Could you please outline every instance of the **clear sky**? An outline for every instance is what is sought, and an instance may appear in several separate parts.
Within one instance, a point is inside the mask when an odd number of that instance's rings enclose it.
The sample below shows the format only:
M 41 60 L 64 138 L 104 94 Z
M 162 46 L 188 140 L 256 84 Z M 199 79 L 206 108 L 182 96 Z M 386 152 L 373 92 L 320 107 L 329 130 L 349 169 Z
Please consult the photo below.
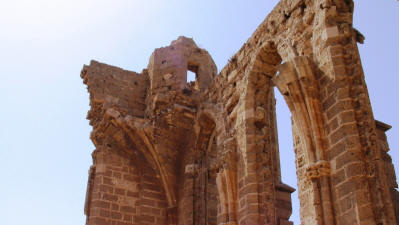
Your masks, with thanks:
M 94 146 L 89 139 L 91 128 L 85 118 L 89 107 L 89 96 L 79 76 L 82 66 L 92 59 L 138 72 L 147 66 L 148 60 L 154 48 L 165 46 L 180 35 L 192 37 L 199 46 L 208 50 L 217 64 L 219 71 L 251 35 L 278 1 L 274 0 L 252 0 L 248 1 L 228 0 L 167 0 L 126 1 L 120 0 L 3 0 L 0 7 L 0 94 L 2 103 L 0 109 L 0 194 L 0 225 L 74 225 L 86 223 L 83 211 L 88 171 Z M 399 175 L 399 105 L 398 78 L 399 2 L 395 0 L 358 0 L 356 4 L 354 26 L 366 36 L 365 44 L 359 46 L 375 118 L 393 126 L 388 135 L 393 160 Z M 283 101 L 278 95 L 278 116 L 283 174 L 283 181 L 295 187 L 296 183 L 289 117 L 289 113 Z M 298 202 L 294 197 L 294 213 L 291 219 L 299 225 Z

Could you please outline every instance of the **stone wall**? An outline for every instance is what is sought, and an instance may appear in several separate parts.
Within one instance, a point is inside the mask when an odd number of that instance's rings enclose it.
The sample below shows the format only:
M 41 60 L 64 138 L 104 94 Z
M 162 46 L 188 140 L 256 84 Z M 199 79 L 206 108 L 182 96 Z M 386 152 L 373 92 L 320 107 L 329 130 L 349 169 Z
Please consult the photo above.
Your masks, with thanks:
M 165 196 L 159 182 L 151 168 L 138 160 L 133 160 L 131 156 L 118 152 L 114 149 L 96 149 L 93 154 L 94 162 L 95 166 L 92 166 L 91 170 L 85 210 L 87 217 L 87 224 L 122 224 L 126 225 L 135 224 L 166 224 L 166 201 Z
M 216 66 L 206 50 L 198 48 L 192 39 L 180 37 L 169 46 L 158 49 L 151 56 L 148 68 L 139 74 L 95 62 L 83 68 L 81 75 L 90 92 L 91 108 L 88 114 L 93 130 L 91 137 L 97 149 L 93 154 L 93 164 L 90 175 L 86 205 L 87 224 L 116 224 L 131 216 L 128 223 L 145 224 L 220 224 L 239 225 L 262 224 L 288 225 L 291 212 L 291 194 L 294 190 L 281 180 L 274 91 L 275 85 L 284 97 L 292 115 L 293 145 L 296 157 L 301 223 L 307 225 L 398 224 L 399 205 L 396 179 L 385 134 L 390 126 L 374 120 L 357 46 L 365 38 L 352 26 L 353 2 L 346 0 L 282 0 L 217 76 Z M 187 83 L 187 70 L 196 73 L 196 82 Z M 108 189 L 98 189 L 105 185 Z
M 90 65 L 84 67 L 81 73 L 81 76 L 88 88 L 90 95 L 90 99 L 91 109 L 87 116 L 89 120 L 101 118 L 101 115 L 96 114 L 99 109 L 95 106 L 100 104 L 107 108 L 116 106 L 125 112 L 133 116 L 144 117 L 145 105 L 145 99 L 149 85 L 147 72 L 144 70 L 142 74 L 140 74 L 104 64 L 95 61 L 91 61 Z

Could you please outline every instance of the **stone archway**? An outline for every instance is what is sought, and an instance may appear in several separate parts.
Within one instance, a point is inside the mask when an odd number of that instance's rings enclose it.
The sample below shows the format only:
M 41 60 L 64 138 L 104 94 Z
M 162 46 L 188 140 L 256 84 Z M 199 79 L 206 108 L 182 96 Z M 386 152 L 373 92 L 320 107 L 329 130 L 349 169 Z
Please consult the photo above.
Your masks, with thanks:
M 195 153 L 197 156 L 196 164 L 198 168 L 194 182 L 194 189 L 196 193 L 196 199 L 194 202 L 194 217 L 197 222 L 198 220 L 198 225 L 217 225 L 217 212 L 218 208 L 217 195 L 216 176 L 217 152 L 215 136 L 216 136 L 216 124 L 214 118 L 206 112 L 200 112 L 197 121 L 197 125 L 195 128 L 197 135 L 195 146 Z
M 272 79 L 275 75 L 282 60 L 274 43 L 269 41 L 260 47 L 249 67 L 247 82 L 245 102 L 245 131 L 246 145 L 241 147 L 245 151 L 243 156 L 247 173 L 243 176 L 256 177 L 252 185 L 256 185 L 253 192 L 245 194 L 251 196 L 257 194 L 258 196 L 250 206 L 252 211 L 253 207 L 257 207 L 252 220 L 260 224 L 284 224 L 288 222 L 292 211 L 290 194 L 295 190 L 282 182 L 281 178 L 277 132 L 276 126 L 277 126 L 274 95 L 274 84 Z M 245 195 L 239 198 L 246 198 Z
M 96 127 L 92 135 L 92 139 L 97 149 L 93 153 L 93 165 L 90 170 L 87 198 L 85 206 L 85 211 L 88 225 L 97 224 L 107 224 L 116 223 L 121 220 L 131 223 L 150 224 L 173 224 L 168 206 L 170 201 L 167 194 L 168 190 L 159 177 L 162 172 L 157 166 L 156 162 L 147 148 L 143 139 L 138 135 L 125 127 L 126 125 L 117 111 L 110 109 L 105 112 L 104 118 Z M 154 204 L 147 204 L 152 201 Z
M 297 168 L 299 171 L 298 184 L 300 184 L 299 196 L 302 205 L 301 209 L 302 219 L 304 223 L 335 224 L 334 220 L 333 203 L 331 197 L 332 196 L 330 182 L 330 165 L 326 158 L 326 146 L 325 142 L 326 138 L 324 131 L 325 127 L 318 95 L 319 95 L 317 81 L 316 83 L 312 61 L 305 57 L 298 57 L 279 66 L 279 74 L 274 78 L 274 82 L 283 95 L 292 114 L 295 140 L 295 146 L 297 150 L 297 161 L 303 162 Z
M 311 60 L 305 57 L 296 57 L 292 59 L 286 58 L 287 62 L 280 65 L 283 60 L 278 52 L 278 48 L 272 41 L 266 41 L 264 45 L 260 47 L 252 62 L 248 80 L 246 106 L 246 113 L 254 115 L 246 120 L 246 128 L 251 128 L 245 138 L 256 140 L 256 147 L 254 148 L 247 144 L 246 154 L 250 154 L 251 149 L 255 150 L 257 155 L 261 156 L 262 162 L 258 162 L 258 191 L 263 196 L 259 200 L 259 211 L 267 213 L 258 215 L 261 223 L 271 223 L 281 224 L 280 220 L 288 220 L 291 213 L 290 208 L 288 215 L 278 215 L 272 210 L 278 208 L 279 189 L 283 184 L 281 180 L 277 141 L 276 125 L 273 86 L 277 86 L 284 97 L 292 115 L 296 152 L 297 170 L 299 189 L 299 196 L 301 204 L 301 218 L 305 224 L 334 224 L 333 206 L 331 198 L 330 183 L 330 167 L 325 156 L 326 147 L 325 142 L 324 125 L 318 94 L 318 89 Z

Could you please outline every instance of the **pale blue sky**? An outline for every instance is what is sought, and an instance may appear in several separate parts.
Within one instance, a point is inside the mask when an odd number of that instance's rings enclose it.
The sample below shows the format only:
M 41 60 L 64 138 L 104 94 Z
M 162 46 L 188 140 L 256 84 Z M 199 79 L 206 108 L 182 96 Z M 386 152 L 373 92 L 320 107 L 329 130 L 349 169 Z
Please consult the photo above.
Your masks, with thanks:
M 91 129 L 85 117 L 89 107 L 89 96 L 79 76 L 81 68 L 92 59 L 139 72 L 147 66 L 148 60 L 154 48 L 168 45 L 174 39 L 181 35 L 193 38 L 199 46 L 208 50 L 220 70 L 234 53 L 238 50 L 276 4 L 276 0 L 251 1 L 223 0 L 184 1 L 170 0 L 125 1 L 121 0 L 71 0 L 67 1 L 47 0 L 3 0 L 0 9 L 0 94 L 2 101 L 0 113 L 0 194 L 0 225 L 74 225 L 86 223 L 83 211 L 88 169 L 91 164 L 91 153 L 94 148 L 88 137 Z M 399 49 L 398 42 L 399 2 L 395 0 L 356 0 L 355 19 L 354 26 L 366 36 L 365 45 L 359 45 L 371 100 L 376 118 L 393 126 L 388 135 L 394 162 L 399 168 L 399 103 L 397 66 Z M 279 97 L 279 127 L 284 181 L 292 186 L 296 185 L 290 129 L 289 113 Z M 298 224 L 298 204 L 295 200 L 293 220 Z

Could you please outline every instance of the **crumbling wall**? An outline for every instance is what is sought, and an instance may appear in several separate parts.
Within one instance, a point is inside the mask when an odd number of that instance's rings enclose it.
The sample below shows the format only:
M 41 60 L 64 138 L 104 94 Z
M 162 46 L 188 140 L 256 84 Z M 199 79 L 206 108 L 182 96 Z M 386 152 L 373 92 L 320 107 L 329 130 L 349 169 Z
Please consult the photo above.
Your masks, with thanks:
M 93 127 L 95 119 L 101 119 L 101 111 L 116 106 L 124 111 L 124 112 L 133 116 L 144 117 L 145 105 L 145 99 L 147 94 L 147 90 L 149 86 L 147 72 L 144 70 L 142 74 L 137 73 L 101 63 L 95 61 L 91 61 L 90 65 L 86 66 L 82 69 L 81 76 L 88 88 L 88 92 L 90 93 L 90 99 L 91 109 L 88 114 L 88 118 L 92 123 Z M 100 115 L 95 114 L 100 112 Z
M 148 76 L 125 70 L 93 61 L 90 65 L 83 68 L 81 76 L 88 87 L 90 98 L 91 109 L 87 115 L 93 128 L 91 138 L 97 149 L 93 153 L 93 165 L 90 170 L 87 197 L 85 208 L 85 212 L 87 216 L 87 224 L 111 224 L 115 223 L 132 224 L 166 224 L 166 201 L 164 190 L 160 187 L 160 182 L 151 166 L 137 149 L 137 145 L 131 141 L 119 126 L 111 122 L 112 109 L 117 107 L 121 113 L 138 117 L 144 117 L 145 99 L 148 83 Z
M 302 224 L 344 225 L 349 224 L 398 224 L 398 196 L 396 180 L 385 134 L 387 126 L 374 120 L 357 47 L 364 38 L 352 25 L 353 2 L 345 0 L 282 0 L 217 76 L 214 62 L 206 50 L 198 48 L 191 38 L 180 37 L 169 46 L 155 50 L 150 59 L 149 66 L 140 74 L 94 62 L 84 68 L 81 75 L 88 87 L 91 103 L 88 117 L 93 128 L 91 137 L 98 151 L 119 159 L 116 164 L 132 166 L 130 170 L 149 179 L 130 181 L 129 188 L 137 186 L 143 188 L 138 192 L 149 194 L 130 206 L 140 213 L 133 222 L 144 224 L 223 224 L 236 225 L 263 224 L 288 225 L 291 212 L 291 193 L 296 190 L 284 184 L 281 177 L 278 145 L 274 89 L 275 85 L 283 96 L 292 116 L 293 144 L 296 160 L 301 219 Z M 104 220 L 108 223 L 112 218 L 97 219 L 95 202 L 107 195 L 102 191 L 92 192 L 106 177 L 95 169 L 108 167 L 108 161 L 97 161 L 95 152 L 88 189 L 87 208 L 88 224 L 101 224 Z M 187 71 L 196 72 L 196 82 L 187 84 Z M 112 178 L 114 191 L 121 185 L 117 178 Z

